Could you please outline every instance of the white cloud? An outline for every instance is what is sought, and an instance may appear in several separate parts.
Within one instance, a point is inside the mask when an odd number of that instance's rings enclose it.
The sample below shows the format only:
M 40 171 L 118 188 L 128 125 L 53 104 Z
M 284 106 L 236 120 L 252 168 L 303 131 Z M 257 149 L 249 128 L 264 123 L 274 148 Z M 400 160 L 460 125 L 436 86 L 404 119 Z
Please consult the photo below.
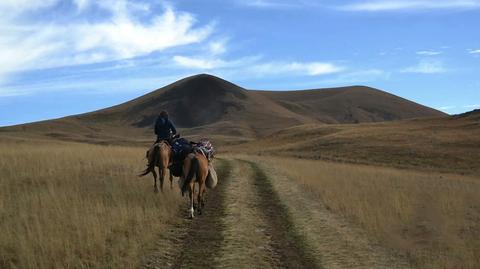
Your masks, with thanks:
M 480 54 L 480 49 L 475 49 L 477 50 L 471 49 L 467 51 L 469 52 L 467 53 L 474 54 Z
M 13 89 L 2 87 L 0 89 L 0 97 L 8 97 L 24 95 L 27 93 L 25 90 L 19 89 Z
M 113 59 L 122 59 L 129 58 L 172 47 L 195 43 L 202 41 L 211 33 L 211 26 L 198 29 L 192 29 L 194 22 L 193 16 L 186 14 L 176 14 L 173 9 L 167 8 L 163 14 L 154 18 L 150 25 L 146 25 L 138 23 L 128 17 L 128 12 L 124 18 L 122 13 L 114 22 L 110 22 L 99 24 L 94 24 L 80 25 L 76 30 L 79 35 L 78 39 L 74 40 L 77 51 L 83 52 L 95 49 L 105 49 Z
M 180 67 L 188 69 L 213 70 L 215 69 L 216 71 L 228 69 L 235 69 L 239 73 L 246 73 L 251 67 L 259 63 L 262 57 L 256 56 L 244 57 L 232 60 L 228 60 L 217 57 L 219 55 L 208 55 L 192 57 L 190 56 L 183 56 L 177 55 L 172 58 L 173 63 Z
M 438 107 L 435 108 L 442 111 L 450 114 L 453 113 L 462 113 L 477 109 L 480 109 L 480 104 L 476 104 L 478 105 L 449 105 Z
M 248 1 L 240 0 L 236 0 L 236 2 L 240 5 L 259 8 L 286 8 L 298 6 L 300 4 L 299 1 L 273 0 L 254 0 Z
M 220 59 L 213 59 L 197 58 L 182 56 L 173 56 L 173 61 L 179 66 L 191 69 L 209 69 L 220 68 L 226 66 L 227 64 L 226 62 Z
M 41 9 L 50 7 L 58 3 L 61 0 L 2 0 L 0 3 L 0 9 L 2 16 L 15 16 L 23 12 Z
M 383 70 L 377 69 L 368 69 L 366 70 L 362 70 L 343 73 L 333 78 L 324 80 L 319 83 L 326 84 L 335 85 L 346 84 L 361 83 L 365 83 L 380 80 L 385 80 L 390 79 L 391 73 Z
M 178 55 L 172 58 L 173 61 L 177 66 L 189 69 L 211 70 L 220 71 L 228 69 L 235 69 L 235 73 L 250 74 L 254 76 L 276 75 L 313 76 L 318 76 L 338 73 L 346 69 L 342 66 L 339 66 L 335 64 L 326 62 L 303 62 L 263 61 L 259 56 L 241 58 L 233 60 L 227 60 L 217 57 L 217 55 L 210 55 L 199 57 L 182 56 Z
M 91 3 L 90 0 L 73 0 L 75 4 L 78 8 L 81 11 L 89 7 Z
M 344 70 L 345 68 L 341 66 L 336 65 L 332 63 L 320 62 L 270 62 L 254 65 L 251 69 L 257 74 L 290 74 L 303 75 L 316 76 L 337 73 Z
M 109 12 L 111 16 L 102 21 L 89 22 L 85 20 L 75 20 L 70 23 L 44 22 L 39 21 L 26 23 L 22 16 L 22 12 L 33 12 L 39 9 L 55 8 L 56 0 L 42 1 L 25 0 L 17 1 L 12 0 L 0 3 L 0 14 L 14 9 L 18 16 L 0 19 L 1 24 L 0 29 L 0 77 L 19 71 L 102 62 L 131 58 L 174 47 L 202 42 L 208 38 L 214 29 L 212 24 L 196 27 L 196 20 L 192 14 L 177 11 L 167 5 L 159 15 L 151 13 L 148 5 L 136 3 L 125 0 L 106 0 L 102 1 L 74 0 L 79 12 L 94 4 L 97 9 Z M 147 12 L 150 20 L 141 20 L 135 16 L 135 12 Z
M 436 60 L 421 60 L 418 64 L 410 67 L 405 68 L 400 72 L 407 73 L 413 73 L 430 74 L 434 74 L 443 73 L 447 72 L 447 70 L 444 66 L 443 62 Z
M 455 106 L 443 106 L 441 107 L 440 107 L 437 109 L 447 112 L 449 111 L 458 108 Z
M 480 104 L 476 104 L 474 105 L 466 105 L 462 106 L 462 108 L 471 109 L 480 108 Z
M 262 7 L 269 7 L 281 5 L 283 3 L 279 3 L 275 1 L 263 0 L 254 0 L 252 1 L 240 1 L 245 5 L 249 6 Z
M 16 96 L 41 93 L 50 92 L 81 91 L 84 93 L 111 93 L 113 90 L 115 93 L 126 92 L 138 92 L 141 94 L 145 94 L 152 90 L 175 81 L 192 74 L 190 73 L 179 73 L 172 75 L 144 74 L 131 74 L 133 75 L 121 79 L 108 77 L 103 77 L 93 80 L 89 80 L 67 77 L 52 80 L 42 81 L 37 81 L 33 82 L 26 87 L 22 85 L 15 85 L 3 87 L 0 88 L 0 97 Z
M 222 39 L 222 40 L 211 41 L 208 45 L 208 50 L 210 54 L 214 55 L 218 55 L 223 54 L 227 51 L 227 47 L 226 46 L 227 41 L 226 39 Z
M 372 12 L 381 11 L 414 10 L 442 9 L 473 9 L 480 8 L 480 0 L 381 0 L 368 0 L 345 5 L 341 6 L 340 9 L 348 11 L 370 11 Z
M 419 51 L 415 53 L 419 55 L 430 56 L 434 56 L 439 55 L 444 53 L 440 51 L 427 50 L 423 50 L 425 51 Z

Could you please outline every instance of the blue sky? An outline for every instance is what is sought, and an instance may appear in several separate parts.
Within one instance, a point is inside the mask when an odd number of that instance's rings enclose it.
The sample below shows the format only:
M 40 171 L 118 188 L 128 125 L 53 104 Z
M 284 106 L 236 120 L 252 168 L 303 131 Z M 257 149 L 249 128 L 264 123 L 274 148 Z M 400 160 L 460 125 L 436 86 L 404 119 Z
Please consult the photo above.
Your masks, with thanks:
M 99 109 L 126 101 L 173 82 L 183 77 L 199 73 L 211 73 L 250 89 L 281 90 L 329 87 L 351 85 L 368 85 L 453 114 L 480 108 L 480 0 L 383 0 L 314 1 L 310 0 L 255 0 L 251 1 L 223 0 L 136 1 L 130 0 L 1 0 L 0 6 L 0 126 L 54 118 Z

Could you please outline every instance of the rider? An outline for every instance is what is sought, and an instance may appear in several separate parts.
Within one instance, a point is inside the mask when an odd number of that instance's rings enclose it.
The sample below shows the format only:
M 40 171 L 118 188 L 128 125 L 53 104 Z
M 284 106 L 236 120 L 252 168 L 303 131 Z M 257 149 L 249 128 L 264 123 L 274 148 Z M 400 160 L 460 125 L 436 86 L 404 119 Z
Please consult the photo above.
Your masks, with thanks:
M 172 136 L 176 134 L 177 132 L 175 127 L 171 120 L 169 120 L 167 111 L 163 110 L 160 114 L 155 123 L 155 127 L 154 129 L 156 136 L 157 134 L 157 139 L 155 143 L 157 143 L 163 140 L 167 141 L 167 142 L 171 143 Z

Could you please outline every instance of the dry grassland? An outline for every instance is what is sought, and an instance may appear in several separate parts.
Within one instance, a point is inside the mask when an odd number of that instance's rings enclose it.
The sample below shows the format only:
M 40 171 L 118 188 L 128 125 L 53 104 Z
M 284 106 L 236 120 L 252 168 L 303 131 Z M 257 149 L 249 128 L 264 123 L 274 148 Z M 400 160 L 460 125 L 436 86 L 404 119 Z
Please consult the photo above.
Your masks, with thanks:
M 256 140 L 249 143 L 223 148 L 225 152 L 256 154 L 323 160 L 361 164 L 371 164 L 377 166 L 385 166 L 437 172 L 439 171 L 480 176 L 480 115 L 479 118 L 450 118 L 424 119 L 368 124 L 306 125 L 289 128 L 267 137 Z
M 139 179 L 135 176 L 144 166 L 144 149 L 121 146 L 105 146 L 49 141 L 29 142 L 9 139 L 0 141 L 0 246 L 0 268 L 52 268 L 57 267 L 94 268 L 124 268 L 139 267 L 142 257 L 149 253 L 159 235 L 178 220 L 178 212 L 181 198 L 177 191 L 170 191 L 167 187 L 164 194 L 154 195 L 151 177 Z M 382 245 L 404 254 L 419 268 L 480 268 L 480 178 L 450 174 L 428 173 L 382 167 L 327 162 L 323 161 L 263 156 L 258 161 L 263 161 L 294 180 L 313 196 L 318 198 L 332 213 L 340 215 L 361 227 Z
M 139 179 L 135 176 L 144 166 L 143 149 L 115 146 L 101 146 L 56 142 L 16 143 L 12 141 L 1 141 L 0 149 L 0 268 L 130 268 L 138 266 L 139 260 L 149 246 L 167 226 L 177 211 L 180 200 L 178 193 L 166 189 L 166 194 L 154 195 L 151 177 Z
M 261 158 L 304 186 L 305 190 L 318 197 L 332 213 L 340 214 L 363 228 L 383 245 L 406 255 L 417 268 L 480 268 L 480 179 L 450 174 L 425 173 L 370 166 L 352 165 L 310 160 L 301 160 L 289 158 L 262 157 Z

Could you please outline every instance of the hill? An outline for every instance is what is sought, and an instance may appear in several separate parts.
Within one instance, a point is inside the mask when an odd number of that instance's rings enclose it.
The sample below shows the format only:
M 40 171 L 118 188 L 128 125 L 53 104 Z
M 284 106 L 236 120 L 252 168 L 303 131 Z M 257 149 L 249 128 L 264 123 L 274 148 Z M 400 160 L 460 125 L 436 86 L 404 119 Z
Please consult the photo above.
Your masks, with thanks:
M 274 92 L 270 91 L 261 93 L 283 106 L 296 113 L 301 114 L 325 123 L 356 123 L 388 121 L 413 118 L 440 116 L 442 114 L 435 110 L 410 101 L 373 88 L 362 86 L 354 86 L 341 88 L 278 92 Z
M 309 124 L 288 128 L 254 141 L 241 145 L 228 147 L 226 151 L 273 155 L 279 155 L 313 159 L 321 159 L 345 162 L 382 165 L 461 173 L 480 175 L 480 109 L 468 113 L 447 117 L 401 120 L 402 121 L 356 124 L 332 124 L 328 125 L 316 124 Z
M 219 141 L 237 143 L 264 136 L 289 127 L 307 124 L 318 124 L 363 123 L 389 121 L 413 118 L 446 116 L 443 113 L 376 89 L 360 86 L 337 88 L 294 91 L 267 91 L 249 90 L 214 76 L 202 74 L 183 79 L 135 99 L 119 105 L 93 112 L 52 120 L 3 128 L 0 131 L 4 133 L 19 133 L 23 135 L 50 137 L 84 142 L 105 143 L 131 143 L 133 139 L 138 142 L 150 141 L 153 123 L 159 112 L 164 109 L 170 112 L 171 117 L 184 135 L 210 136 Z

